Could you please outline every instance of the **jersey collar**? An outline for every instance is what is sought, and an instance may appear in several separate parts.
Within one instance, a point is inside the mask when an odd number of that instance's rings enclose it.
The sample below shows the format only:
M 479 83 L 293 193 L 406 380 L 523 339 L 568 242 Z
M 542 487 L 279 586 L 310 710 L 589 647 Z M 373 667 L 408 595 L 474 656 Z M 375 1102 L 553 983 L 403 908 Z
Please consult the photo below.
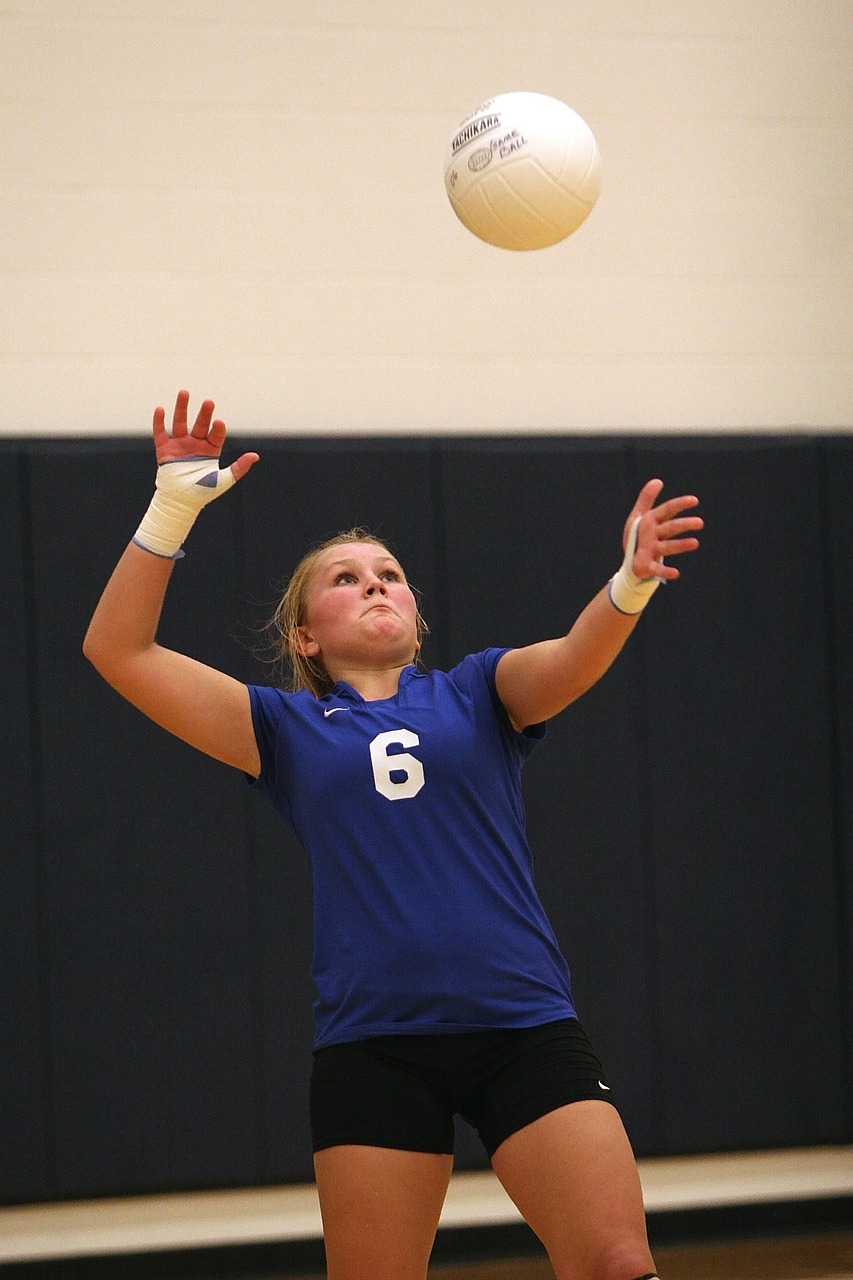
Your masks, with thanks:
M 348 702 L 367 706 L 367 702 L 355 688 L 345 681 L 337 681 L 329 693 L 320 700 L 324 703 L 333 699 L 342 699 Z M 401 670 L 397 693 L 390 698 L 375 700 L 382 702 L 391 702 L 396 699 L 404 700 L 404 693 L 411 680 L 421 674 L 414 665 L 409 665 Z

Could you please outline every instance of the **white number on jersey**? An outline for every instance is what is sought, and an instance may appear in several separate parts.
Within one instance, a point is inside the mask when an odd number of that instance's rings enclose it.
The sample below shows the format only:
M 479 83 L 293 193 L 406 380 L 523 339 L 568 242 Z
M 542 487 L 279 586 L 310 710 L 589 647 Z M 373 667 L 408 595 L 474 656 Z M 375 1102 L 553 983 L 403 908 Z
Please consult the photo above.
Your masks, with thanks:
M 413 747 L 419 744 L 419 737 L 409 730 L 399 729 L 380 733 L 370 744 L 370 753 L 376 790 L 390 801 L 411 798 L 421 790 L 425 782 L 423 767 L 419 760 L 406 752 L 388 753 L 389 746 Z

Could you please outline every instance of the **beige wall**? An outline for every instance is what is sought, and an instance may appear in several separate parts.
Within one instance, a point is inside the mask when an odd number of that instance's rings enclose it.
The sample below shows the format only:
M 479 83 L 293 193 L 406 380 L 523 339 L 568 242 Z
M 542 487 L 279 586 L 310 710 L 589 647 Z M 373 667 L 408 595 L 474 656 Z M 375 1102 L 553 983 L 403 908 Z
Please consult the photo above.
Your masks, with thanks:
M 139 0 L 5 0 L 0 12 L 0 433 L 145 432 L 152 406 L 183 385 L 214 398 L 234 429 L 255 432 L 503 432 L 853 427 L 853 0 Z M 602 149 L 604 182 L 600 202 L 583 228 L 561 246 L 529 255 L 492 250 L 461 228 L 444 196 L 441 159 L 452 127 L 484 97 L 522 87 L 565 99 L 590 122 Z

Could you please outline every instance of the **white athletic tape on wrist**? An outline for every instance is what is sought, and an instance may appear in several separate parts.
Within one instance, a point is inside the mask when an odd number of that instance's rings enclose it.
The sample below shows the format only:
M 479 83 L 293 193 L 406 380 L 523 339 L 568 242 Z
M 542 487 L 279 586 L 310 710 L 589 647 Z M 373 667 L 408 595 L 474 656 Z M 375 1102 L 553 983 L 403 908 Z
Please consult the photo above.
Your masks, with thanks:
M 202 508 L 233 486 L 235 480 L 230 467 L 220 470 L 217 459 L 197 457 L 161 464 L 157 470 L 155 493 L 133 539 L 134 543 L 148 551 L 163 558 L 176 559 L 183 555 L 181 547 Z
M 638 539 L 638 534 L 641 517 L 637 516 L 632 523 L 628 538 L 624 560 L 619 570 L 609 582 L 609 594 L 611 602 L 618 611 L 628 615 L 636 615 L 642 611 L 663 580 L 656 575 L 642 580 L 633 572 L 632 566 Z

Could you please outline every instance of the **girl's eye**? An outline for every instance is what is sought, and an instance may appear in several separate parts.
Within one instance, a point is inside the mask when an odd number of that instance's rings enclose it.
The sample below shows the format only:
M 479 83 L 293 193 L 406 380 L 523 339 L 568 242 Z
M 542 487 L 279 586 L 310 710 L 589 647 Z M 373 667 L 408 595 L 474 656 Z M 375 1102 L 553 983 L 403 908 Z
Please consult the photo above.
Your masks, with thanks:
M 381 576 L 385 579 L 392 581 L 400 581 L 400 575 L 398 571 L 389 569 L 383 572 Z
M 354 575 L 347 571 L 341 571 L 334 579 L 335 584 L 353 582 L 356 580 Z

